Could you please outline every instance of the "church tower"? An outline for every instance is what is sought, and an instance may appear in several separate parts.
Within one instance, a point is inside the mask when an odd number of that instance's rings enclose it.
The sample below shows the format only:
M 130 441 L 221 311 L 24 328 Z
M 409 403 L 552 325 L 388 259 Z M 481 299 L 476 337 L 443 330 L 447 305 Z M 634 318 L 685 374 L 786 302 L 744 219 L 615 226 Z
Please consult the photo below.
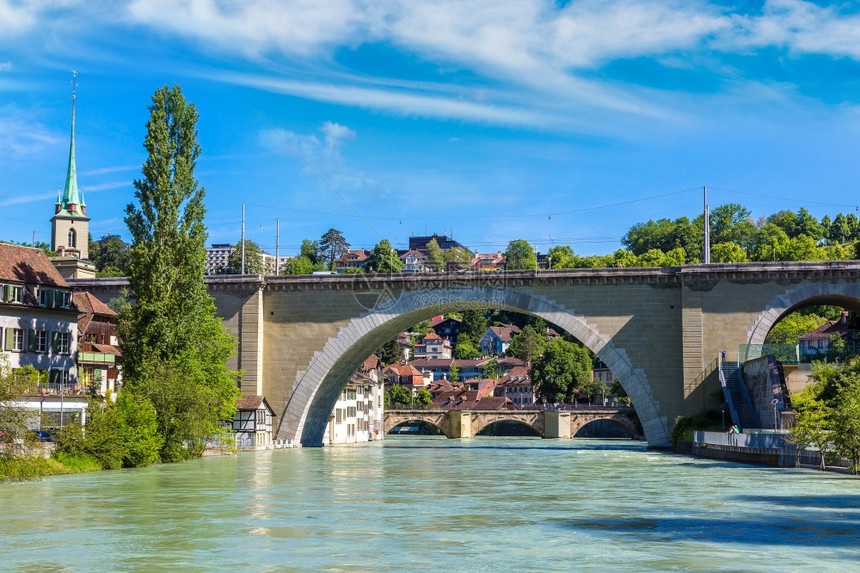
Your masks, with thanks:
M 62 194 L 58 194 L 54 215 L 52 219 L 51 249 L 57 252 L 59 257 L 72 257 L 84 260 L 88 260 L 88 228 L 90 219 L 86 214 L 86 207 L 83 196 L 79 194 L 76 175 L 75 146 L 75 128 L 76 78 L 77 72 L 73 71 L 73 80 L 71 132 L 69 157 L 65 185 Z

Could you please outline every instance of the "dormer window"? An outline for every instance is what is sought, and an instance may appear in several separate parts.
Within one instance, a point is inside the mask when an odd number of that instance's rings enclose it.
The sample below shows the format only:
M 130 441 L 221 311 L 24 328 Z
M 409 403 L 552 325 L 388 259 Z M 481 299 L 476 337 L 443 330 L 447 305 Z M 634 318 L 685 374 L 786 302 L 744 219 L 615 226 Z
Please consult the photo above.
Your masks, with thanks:
M 0 295 L 6 303 L 19 303 L 23 302 L 23 287 L 14 285 L 0 285 Z
M 52 296 L 53 292 L 49 290 L 45 289 L 39 289 L 39 302 L 40 306 L 46 307 L 51 305 L 52 301 Z

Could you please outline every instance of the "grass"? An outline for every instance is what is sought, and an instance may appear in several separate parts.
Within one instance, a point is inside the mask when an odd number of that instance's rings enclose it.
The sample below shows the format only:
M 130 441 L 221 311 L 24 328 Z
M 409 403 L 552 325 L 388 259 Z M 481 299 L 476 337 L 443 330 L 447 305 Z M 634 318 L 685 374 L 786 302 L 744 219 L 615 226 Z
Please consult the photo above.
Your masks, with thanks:
M 0 457 L 0 482 L 9 481 L 26 481 L 54 475 L 77 473 L 96 471 L 103 469 L 101 463 L 93 457 L 86 454 L 75 454 L 57 453 L 54 457 L 46 458 L 39 455 L 34 455 L 10 458 L 6 457 Z

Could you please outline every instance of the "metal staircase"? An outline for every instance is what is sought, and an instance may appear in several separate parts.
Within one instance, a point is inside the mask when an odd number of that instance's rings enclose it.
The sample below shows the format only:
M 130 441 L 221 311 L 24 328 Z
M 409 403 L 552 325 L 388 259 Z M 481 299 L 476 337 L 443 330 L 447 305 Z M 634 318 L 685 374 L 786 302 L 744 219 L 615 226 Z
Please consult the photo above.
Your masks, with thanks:
M 719 366 L 719 376 L 725 400 L 728 406 L 733 423 L 743 429 L 761 427 L 758 417 L 752 405 L 751 398 L 742 378 L 741 370 L 736 362 L 727 362 L 721 360 Z

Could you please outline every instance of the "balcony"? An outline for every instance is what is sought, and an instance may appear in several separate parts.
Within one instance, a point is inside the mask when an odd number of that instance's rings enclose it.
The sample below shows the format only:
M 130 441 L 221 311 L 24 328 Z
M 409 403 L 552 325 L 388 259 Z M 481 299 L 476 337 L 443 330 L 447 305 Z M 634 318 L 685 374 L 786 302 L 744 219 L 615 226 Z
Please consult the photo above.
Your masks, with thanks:
M 78 383 L 70 383 L 66 384 L 60 383 L 41 383 L 25 392 L 25 396 L 73 396 L 77 397 L 95 395 L 97 391 L 96 386 L 90 385 L 82 385 Z

